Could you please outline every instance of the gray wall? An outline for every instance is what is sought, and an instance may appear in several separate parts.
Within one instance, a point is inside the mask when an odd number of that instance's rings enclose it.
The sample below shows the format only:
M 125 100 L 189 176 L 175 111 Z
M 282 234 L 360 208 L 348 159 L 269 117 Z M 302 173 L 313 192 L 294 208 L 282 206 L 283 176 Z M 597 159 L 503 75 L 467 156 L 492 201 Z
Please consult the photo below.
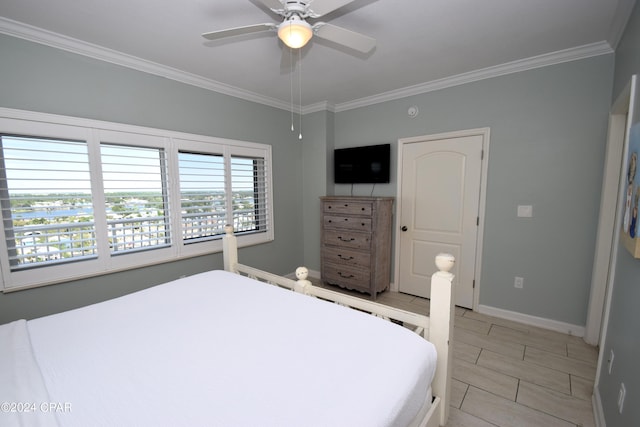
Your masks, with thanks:
M 263 143 L 272 145 L 273 163 L 275 226 L 275 239 L 272 243 L 241 249 L 241 261 L 281 274 L 292 272 L 303 261 L 302 230 L 302 207 L 298 196 L 302 193 L 302 146 L 290 131 L 290 114 L 282 110 L 207 91 L 199 88 L 7 36 L 0 34 L 0 107 L 20 109 L 95 119 Z M 179 276 L 222 267 L 221 254 L 197 258 L 64 284 L 0 295 L 0 324 L 19 318 L 32 318 L 92 303 L 141 289 Z
M 335 148 L 382 143 L 395 143 L 399 138 L 490 126 L 491 132 L 486 203 L 482 272 L 480 280 L 480 304 L 581 326 L 586 322 L 607 128 L 613 76 L 613 54 L 610 54 L 503 76 L 335 114 Z M 395 195 L 396 154 L 397 144 L 393 144 L 392 183 L 375 187 L 375 195 Z M 533 204 L 533 219 L 516 218 L 517 204 Z M 419 116 L 414 119 L 408 118 L 407 109 L 413 105 L 419 106 Z M 353 194 L 370 194 L 371 185 L 358 185 Z M 525 277 L 524 289 L 514 289 L 514 276 Z M 335 194 L 349 194 L 351 186 L 335 186 Z
M 613 73 L 613 55 L 606 55 L 495 78 L 338 113 L 320 112 L 303 116 L 303 141 L 290 131 L 290 113 L 5 36 L 0 36 L 3 59 L 0 63 L 0 106 L 106 120 L 272 144 L 274 156 L 275 242 L 243 250 L 244 260 L 279 273 L 291 272 L 300 263 L 319 270 L 319 196 L 326 194 L 349 194 L 352 187 L 331 185 L 331 156 L 333 148 L 392 142 L 392 183 L 375 186 L 374 195 L 395 196 L 395 143 L 399 138 L 487 126 L 491 128 L 490 154 L 480 304 L 579 325 L 585 324 L 602 170 L 602 164 Z M 160 282 L 167 277 L 167 272 L 177 275 L 220 266 L 219 255 L 63 285 L 0 296 L 0 321 L 39 315 L 99 300 Z M 517 204 L 533 204 L 534 219 L 518 220 L 515 214 Z M 517 291 L 513 286 L 514 275 L 525 277 L 525 288 Z M 415 119 L 408 118 L 407 107 L 417 104 L 421 114 Z M 370 195 L 371 186 L 355 186 L 353 194 Z M 129 283 L 118 291 L 110 282 Z M 144 280 L 132 279 L 138 273 Z
M 597 382 L 607 427 L 623 427 L 640 425 L 640 376 L 637 364 L 640 359 L 640 334 L 637 329 L 640 324 L 640 311 L 638 307 L 640 300 L 640 260 L 632 258 L 625 248 L 620 245 L 615 270 L 615 280 L 612 288 L 611 303 L 606 334 L 602 341 L 602 350 L 605 357 L 601 360 L 600 375 Z M 640 74 L 640 5 L 636 5 L 622 39 L 616 51 L 615 64 L 614 100 L 626 85 L 633 74 Z M 623 381 L 627 390 L 623 414 L 618 413 L 617 402 L 618 392 Z M 611 348 L 616 353 L 611 374 L 608 373 L 607 360 Z
M 333 140 L 334 116 L 332 112 L 323 111 L 305 115 L 303 119 L 302 162 L 302 174 L 303 190 L 300 198 L 303 205 L 303 223 L 304 233 L 301 237 L 304 244 L 304 265 L 318 274 L 319 270 L 320 248 L 320 197 L 327 195 L 332 181 L 329 172 L 332 166 L 330 161 L 333 149 Z

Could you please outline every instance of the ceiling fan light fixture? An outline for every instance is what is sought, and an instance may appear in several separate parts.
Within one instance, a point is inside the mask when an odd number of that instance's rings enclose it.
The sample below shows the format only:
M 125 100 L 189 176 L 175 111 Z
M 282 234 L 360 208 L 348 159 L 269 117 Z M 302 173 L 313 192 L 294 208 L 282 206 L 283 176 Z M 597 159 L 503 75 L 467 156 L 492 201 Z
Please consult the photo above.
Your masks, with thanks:
M 281 23 L 278 27 L 278 36 L 288 47 L 296 49 L 305 46 L 312 37 L 313 33 L 312 27 L 307 22 L 296 17 L 292 17 L 292 18 Z

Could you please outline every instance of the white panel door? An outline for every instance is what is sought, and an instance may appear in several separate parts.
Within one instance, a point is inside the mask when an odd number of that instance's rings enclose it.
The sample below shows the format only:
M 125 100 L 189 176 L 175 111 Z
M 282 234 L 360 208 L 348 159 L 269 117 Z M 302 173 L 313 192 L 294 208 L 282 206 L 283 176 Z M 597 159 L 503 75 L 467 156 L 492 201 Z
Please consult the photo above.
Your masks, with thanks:
M 455 276 L 455 304 L 464 307 L 473 308 L 476 250 L 478 233 L 482 162 L 483 135 L 471 135 L 443 139 L 419 141 L 406 143 L 402 146 L 400 217 L 399 291 L 410 294 L 428 298 L 430 294 L 430 277 L 436 270 L 434 259 L 439 252 L 447 252 L 455 255 L 456 263 L 453 272 Z

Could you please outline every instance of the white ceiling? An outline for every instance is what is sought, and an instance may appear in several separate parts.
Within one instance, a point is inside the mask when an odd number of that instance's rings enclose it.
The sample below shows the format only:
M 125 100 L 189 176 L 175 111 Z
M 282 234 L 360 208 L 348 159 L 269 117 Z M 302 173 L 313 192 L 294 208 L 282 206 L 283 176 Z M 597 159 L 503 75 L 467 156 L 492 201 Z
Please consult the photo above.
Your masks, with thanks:
M 364 55 L 316 38 L 301 50 L 301 87 L 298 82 L 298 67 L 294 75 L 294 102 L 298 107 L 302 87 L 301 105 L 308 110 L 328 108 L 336 111 L 513 71 L 610 52 L 615 46 L 636 0 L 355 0 L 350 4 L 324 16 L 321 20 L 374 37 L 378 43 L 371 53 Z M 280 20 L 258 0 L 58 0 L 47 2 L 40 0 L 0 0 L 0 32 L 40 42 L 285 109 L 290 105 L 292 84 L 291 57 L 273 31 L 213 42 L 202 39 L 201 32 Z

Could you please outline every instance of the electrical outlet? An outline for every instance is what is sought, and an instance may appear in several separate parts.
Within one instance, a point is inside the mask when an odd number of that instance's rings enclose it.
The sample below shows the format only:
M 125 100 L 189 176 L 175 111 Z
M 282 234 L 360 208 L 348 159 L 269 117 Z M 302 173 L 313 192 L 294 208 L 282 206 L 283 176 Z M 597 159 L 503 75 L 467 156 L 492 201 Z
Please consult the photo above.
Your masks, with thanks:
M 623 409 L 624 401 L 626 393 L 626 389 L 624 383 L 621 383 L 617 404 L 618 404 L 619 413 L 623 413 Z
M 524 279 L 521 277 L 516 276 L 514 282 L 514 287 L 519 289 L 523 289 Z
M 608 373 L 611 374 L 612 370 L 613 363 L 615 355 L 613 349 L 610 350 L 610 355 L 608 361 Z

